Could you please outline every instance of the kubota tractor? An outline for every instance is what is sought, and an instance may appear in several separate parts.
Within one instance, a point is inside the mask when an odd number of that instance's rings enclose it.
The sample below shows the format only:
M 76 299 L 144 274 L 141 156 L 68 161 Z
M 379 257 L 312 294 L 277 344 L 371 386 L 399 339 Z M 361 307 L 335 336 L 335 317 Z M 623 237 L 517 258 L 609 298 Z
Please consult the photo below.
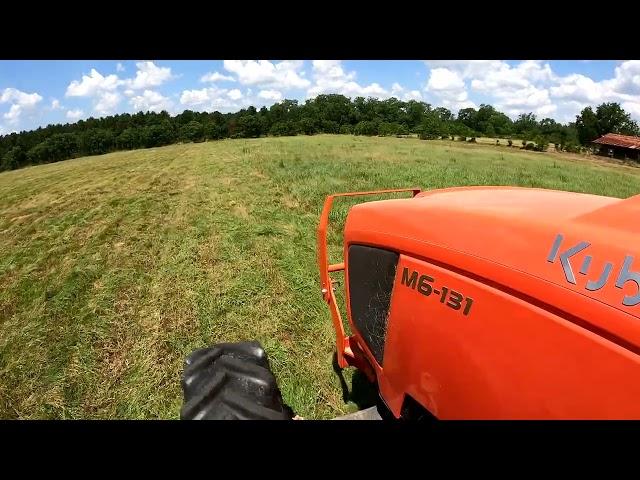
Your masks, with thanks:
M 394 418 L 482 419 L 640 419 L 640 261 L 633 262 L 640 250 L 640 195 L 625 200 L 594 195 L 515 187 L 464 187 L 421 192 L 417 189 L 339 194 L 327 197 L 318 227 L 318 255 L 322 296 L 329 306 L 336 333 L 337 361 L 340 367 L 355 366 L 377 386 L 382 407 Z M 292 418 L 294 414 L 283 402 L 264 352 L 257 343 L 222 344 L 195 352 L 187 359 L 183 383 L 185 400 L 181 418 Z M 344 229 L 344 263 L 328 263 L 327 230 L 332 203 L 339 197 L 410 191 L 413 197 L 356 204 L 349 210 Z M 347 337 L 330 273 L 343 270 L 345 275 L 346 315 L 352 335 Z

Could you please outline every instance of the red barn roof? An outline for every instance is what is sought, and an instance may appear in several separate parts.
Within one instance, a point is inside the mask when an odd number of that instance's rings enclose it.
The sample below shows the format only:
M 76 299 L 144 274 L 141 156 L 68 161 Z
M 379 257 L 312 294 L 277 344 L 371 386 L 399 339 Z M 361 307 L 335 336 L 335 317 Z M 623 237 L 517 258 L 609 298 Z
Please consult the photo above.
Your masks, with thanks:
M 620 147 L 632 149 L 640 149 L 640 137 L 631 136 L 609 133 L 593 141 L 593 143 Z

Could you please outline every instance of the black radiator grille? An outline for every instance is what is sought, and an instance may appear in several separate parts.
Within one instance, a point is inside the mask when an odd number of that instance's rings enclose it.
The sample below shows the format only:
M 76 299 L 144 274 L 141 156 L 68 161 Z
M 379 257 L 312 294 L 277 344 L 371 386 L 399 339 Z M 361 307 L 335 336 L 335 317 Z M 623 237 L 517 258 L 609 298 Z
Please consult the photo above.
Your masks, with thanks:
M 393 284 L 399 256 L 397 253 L 388 250 L 360 245 L 351 245 L 349 249 L 348 268 L 351 315 L 354 325 L 362 336 L 378 363 L 382 365 L 384 354 L 384 348 L 389 310 Z

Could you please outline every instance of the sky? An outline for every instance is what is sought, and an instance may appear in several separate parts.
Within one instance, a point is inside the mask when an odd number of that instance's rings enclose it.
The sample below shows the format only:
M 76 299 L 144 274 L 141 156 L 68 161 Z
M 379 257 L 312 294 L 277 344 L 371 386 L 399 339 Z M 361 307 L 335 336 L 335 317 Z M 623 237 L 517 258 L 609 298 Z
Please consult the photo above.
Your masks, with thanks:
M 443 106 L 456 113 L 459 109 L 488 103 L 515 119 L 521 113 L 534 112 L 539 119 L 550 117 L 564 123 L 570 121 L 586 106 L 618 101 L 634 119 L 640 120 L 640 61 L 459 60 L 416 61 L 376 60 L 338 61 L 318 60 L 237 60 L 197 61 L 189 60 L 167 61 L 162 60 L 32 61 L 0 61 L 0 135 L 58 123 L 68 123 L 87 118 L 129 112 L 166 110 L 173 115 L 185 110 L 233 112 L 251 105 L 257 107 L 268 106 L 285 98 L 303 101 L 324 93 L 339 93 L 353 98 L 357 96 L 422 100 L 435 106 Z

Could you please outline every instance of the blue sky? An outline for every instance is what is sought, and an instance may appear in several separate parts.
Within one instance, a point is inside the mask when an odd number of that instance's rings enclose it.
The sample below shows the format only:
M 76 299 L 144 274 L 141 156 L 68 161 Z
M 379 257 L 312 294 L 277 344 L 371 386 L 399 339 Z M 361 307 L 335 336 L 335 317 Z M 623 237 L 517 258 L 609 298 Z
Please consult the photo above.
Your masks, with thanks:
M 489 103 L 514 118 L 520 113 L 533 112 L 540 118 L 551 117 L 561 122 L 572 121 L 583 107 L 609 101 L 619 102 L 635 119 L 640 120 L 640 61 L 502 61 L 498 60 L 404 61 L 387 60 L 363 61 L 321 61 L 237 60 L 197 61 L 101 60 L 97 61 L 0 61 L 0 134 L 31 129 L 53 123 L 66 123 L 86 118 L 126 112 L 166 110 L 173 114 L 188 109 L 202 111 L 235 111 L 249 105 L 268 106 L 284 98 L 297 99 L 301 102 L 322 93 L 340 93 L 351 97 L 366 96 L 422 100 L 436 106 L 444 106 L 456 113 L 459 109 Z

